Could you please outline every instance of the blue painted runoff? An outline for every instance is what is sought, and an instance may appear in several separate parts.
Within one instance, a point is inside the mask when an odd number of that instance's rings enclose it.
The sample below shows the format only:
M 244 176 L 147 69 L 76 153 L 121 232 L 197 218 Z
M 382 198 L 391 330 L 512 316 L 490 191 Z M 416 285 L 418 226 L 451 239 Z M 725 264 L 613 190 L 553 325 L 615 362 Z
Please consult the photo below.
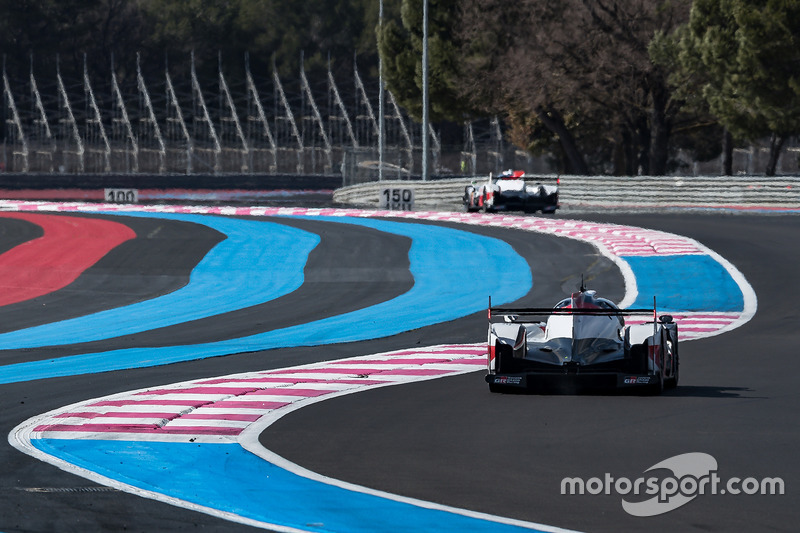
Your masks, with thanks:
M 207 226 L 225 235 L 225 239 L 212 248 L 191 272 L 189 282 L 181 288 L 161 296 L 129 305 L 57 322 L 0 334 L 0 348 L 7 349 L 29 348 L 90 342 L 156 329 L 224 313 L 267 302 L 294 291 L 302 285 L 304 279 L 303 270 L 309 254 L 321 242 L 318 235 L 277 223 L 223 217 L 186 214 L 149 214 L 131 213 L 125 216 L 144 216 L 183 221 Z
M 636 279 L 638 290 L 638 297 L 631 307 L 644 308 L 652 308 L 654 295 L 658 311 L 676 312 L 695 311 L 728 312 L 742 311 L 744 307 L 744 298 L 741 290 L 728 271 L 717 261 L 709 255 L 677 255 L 673 256 L 628 256 L 622 258 L 630 265 Z
M 0 367 L 0 383 L 7 383 L 161 365 L 244 352 L 286 347 L 311 346 L 379 338 L 459 318 L 485 309 L 490 295 L 495 304 L 509 303 L 524 296 L 532 288 L 532 277 L 528 263 L 504 241 L 442 226 L 371 219 L 344 219 L 336 217 L 314 217 L 331 222 L 360 225 L 411 238 L 412 243 L 409 251 L 410 271 L 416 281 L 409 291 L 393 299 L 370 307 L 312 322 L 235 339 L 194 345 L 147 348 L 134 348 L 83 354 Z
M 415 532 L 419 531 L 464 533 L 492 532 L 496 533 L 529 531 L 533 529 L 454 513 L 443 509 L 430 509 L 377 496 L 352 491 L 305 478 L 270 463 L 234 444 L 213 444 L 45 439 L 34 439 L 33 444 L 42 451 L 84 468 L 131 486 L 176 498 L 183 501 L 222 511 L 267 524 L 313 532 Z

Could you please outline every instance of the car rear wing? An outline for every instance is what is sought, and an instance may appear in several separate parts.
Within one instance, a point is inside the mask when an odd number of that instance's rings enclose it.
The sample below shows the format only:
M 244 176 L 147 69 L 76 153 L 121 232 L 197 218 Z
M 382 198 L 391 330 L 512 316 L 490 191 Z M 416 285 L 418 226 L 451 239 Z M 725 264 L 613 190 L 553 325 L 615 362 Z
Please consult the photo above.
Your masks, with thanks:
M 543 183 L 541 184 L 549 183 L 557 185 L 560 185 L 560 175 L 551 175 L 533 174 L 523 173 L 515 175 L 510 175 L 496 174 L 489 172 L 488 176 L 481 176 L 480 179 L 475 179 L 478 181 L 485 179 L 490 183 L 495 179 L 519 179 L 534 183 Z
M 653 317 L 653 322 L 659 321 L 656 306 L 656 301 L 654 296 L 652 308 L 629 308 L 621 309 L 599 308 L 524 308 L 492 307 L 490 297 L 488 311 L 488 316 L 489 322 L 509 321 L 508 318 L 513 317 L 510 321 L 517 321 L 521 318 L 540 316 L 567 315 L 620 316 L 648 315 Z M 661 317 L 661 321 L 671 321 L 672 317 L 668 315 Z

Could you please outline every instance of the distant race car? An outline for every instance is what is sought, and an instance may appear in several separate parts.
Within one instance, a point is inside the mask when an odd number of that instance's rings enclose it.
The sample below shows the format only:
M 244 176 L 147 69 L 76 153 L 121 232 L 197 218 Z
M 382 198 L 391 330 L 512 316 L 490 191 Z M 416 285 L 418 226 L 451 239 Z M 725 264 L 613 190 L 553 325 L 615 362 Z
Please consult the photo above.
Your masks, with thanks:
M 596 296 L 596 292 L 582 286 L 579 291 L 560 301 L 552 308 L 535 308 L 517 309 L 489 307 L 488 356 L 488 374 L 486 378 L 491 392 L 535 391 L 548 389 L 572 391 L 582 388 L 628 388 L 639 387 L 650 393 L 659 394 L 666 388 L 677 387 L 679 378 L 678 327 L 669 314 L 656 318 L 655 303 L 653 309 L 620 309 L 613 302 Z M 645 314 L 652 316 L 651 322 L 626 325 L 624 316 Z
M 490 173 L 487 180 L 481 183 L 475 182 L 465 187 L 463 201 L 467 211 L 484 211 L 489 212 L 501 210 L 518 210 L 530 212 L 554 213 L 559 206 L 558 201 L 558 184 L 546 185 L 525 176 L 524 171 L 516 171 L 508 170 L 495 177 Z

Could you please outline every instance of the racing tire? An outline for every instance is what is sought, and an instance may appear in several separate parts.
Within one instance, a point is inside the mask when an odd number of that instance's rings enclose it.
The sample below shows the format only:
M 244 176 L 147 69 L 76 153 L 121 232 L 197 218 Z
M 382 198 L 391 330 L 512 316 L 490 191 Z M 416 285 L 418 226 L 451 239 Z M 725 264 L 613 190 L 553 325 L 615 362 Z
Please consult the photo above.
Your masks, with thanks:
M 479 209 L 475 206 L 475 189 L 471 186 L 467 186 L 465 189 L 465 193 L 463 198 L 463 202 L 464 206 L 466 212 L 474 212 Z
M 676 388 L 679 383 L 679 368 L 680 364 L 679 357 L 676 353 L 674 359 L 674 373 L 673 377 L 666 380 L 664 384 L 665 388 L 670 389 Z
M 655 383 L 650 384 L 648 392 L 652 395 L 656 396 L 662 394 L 664 390 L 665 386 L 665 382 L 663 370 L 663 364 L 664 360 L 663 353 L 659 357 L 659 368 L 662 369 L 657 372 L 656 377 Z
M 663 377 L 663 373 L 659 371 L 656 377 L 656 382 L 651 387 L 650 394 L 656 396 L 660 395 L 664 392 L 665 386 L 665 381 Z

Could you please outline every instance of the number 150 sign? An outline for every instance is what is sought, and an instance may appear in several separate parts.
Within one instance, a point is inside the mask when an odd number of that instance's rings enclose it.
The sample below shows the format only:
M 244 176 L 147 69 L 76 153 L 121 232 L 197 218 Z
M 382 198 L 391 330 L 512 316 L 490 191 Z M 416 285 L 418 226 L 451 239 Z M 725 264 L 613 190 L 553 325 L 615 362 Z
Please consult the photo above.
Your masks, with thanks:
M 380 207 L 385 209 L 396 210 L 413 210 L 414 204 L 414 189 L 410 188 L 385 188 L 381 190 L 380 197 Z

